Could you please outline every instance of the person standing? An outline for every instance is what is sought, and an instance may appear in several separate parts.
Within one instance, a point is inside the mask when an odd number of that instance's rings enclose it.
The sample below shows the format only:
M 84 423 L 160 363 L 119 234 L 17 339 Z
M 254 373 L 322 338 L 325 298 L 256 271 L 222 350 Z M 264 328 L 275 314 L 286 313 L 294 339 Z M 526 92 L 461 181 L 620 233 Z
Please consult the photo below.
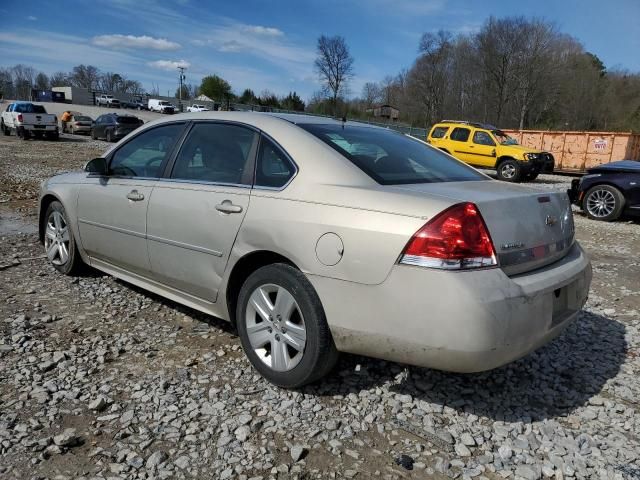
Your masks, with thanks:
M 61 129 L 64 134 L 66 131 L 66 127 L 68 122 L 71 121 L 72 115 L 70 111 L 64 111 L 60 118 L 61 124 Z

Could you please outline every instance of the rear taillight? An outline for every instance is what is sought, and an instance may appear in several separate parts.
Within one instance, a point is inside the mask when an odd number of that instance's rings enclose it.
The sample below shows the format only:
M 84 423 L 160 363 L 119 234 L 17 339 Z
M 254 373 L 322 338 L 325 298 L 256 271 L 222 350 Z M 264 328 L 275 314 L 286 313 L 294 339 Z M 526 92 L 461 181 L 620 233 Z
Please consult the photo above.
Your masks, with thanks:
M 18 114 L 17 119 L 18 122 L 23 122 L 23 116 L 22 114 Z
M 475 204 L 471 203 L 459 203 L 445 210 L 434 217 L 413 235 L 400 258 L 400 263 L 425 267 L 454 270 L 488 267 L 497 265 L 495 250 L 487 228 L 482 217 Z

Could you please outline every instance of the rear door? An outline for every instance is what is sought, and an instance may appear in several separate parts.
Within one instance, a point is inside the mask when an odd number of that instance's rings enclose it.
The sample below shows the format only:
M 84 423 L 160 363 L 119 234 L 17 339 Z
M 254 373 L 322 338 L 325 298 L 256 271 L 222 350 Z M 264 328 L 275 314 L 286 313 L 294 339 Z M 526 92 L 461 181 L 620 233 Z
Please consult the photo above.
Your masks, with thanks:
M 186 293 L 211 302 L 217 299 L 218 291 L 230 252 L 249 205 L 258 135 L 254 130 L 237 124 L 220 122 L 195 122 L 176 157 L 168 177 L 158 181 L 154 189 L 149 206 L 147 235 L 150 260 L 154 279 Z
M 439 148 L 444 146 L 444 140 L 448 131 L 449 131 L 449 127 L 445 125 L 436 125 L 431 131 L 428 138 L 428 142 L 434 146 Z
M 150 268 L 146 236 L 146 225 L 147 209 L 153 188 L 173 150 L 175 144 L 185 127 L 185 122 L 160 125 L 144 131 L 119 147 L 108 159 L 109 175 L 90 178 L 90 183 L 81 185 L 78 198 L 78 223 L 82 246 L 93 259 L 145 276 L 149 274 Z
M 453 151 L 449 152 L 457 158 L 471 164 L 474 164 L 475 158 L 469 152 L 469 144 L 471 133 L 471 129 L 468 127 L 454 127 L 449 136 L 450 142 L 450 147 Z

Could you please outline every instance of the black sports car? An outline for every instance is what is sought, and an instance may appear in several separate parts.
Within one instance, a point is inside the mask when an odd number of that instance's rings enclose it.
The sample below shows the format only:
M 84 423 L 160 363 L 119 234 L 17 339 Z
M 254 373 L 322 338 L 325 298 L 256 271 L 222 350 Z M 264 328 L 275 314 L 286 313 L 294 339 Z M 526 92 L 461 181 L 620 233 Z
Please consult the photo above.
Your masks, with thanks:
M 640 161 L 623 160 L 597 166 L 588 170 L 588 173 L 581 178 L 572 180 L 571 189 L 567 191 L 571 202 L 581 207 L 592 220 L 613 221 L 619 218 L 623 213 L 634 214 L 640 214 Z

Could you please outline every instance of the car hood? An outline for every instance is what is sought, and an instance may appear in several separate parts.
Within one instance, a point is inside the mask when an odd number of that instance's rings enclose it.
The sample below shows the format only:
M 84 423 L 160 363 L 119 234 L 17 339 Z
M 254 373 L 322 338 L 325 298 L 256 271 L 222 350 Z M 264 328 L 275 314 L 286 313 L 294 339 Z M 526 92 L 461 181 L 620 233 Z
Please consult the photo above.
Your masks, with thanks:
M 526 153 L 542 153 L 541 150 L 531 148 L 520 145 L 500 145 L 500 149 L 502 154 L 510 152 L 514 154 L 518 154 L 522 155 Z
M 640 173 L 640 161 L 630 160 L 622 160 L 600 165 L 589 169 L 588 173 L 626 172 L 633 173 Z

